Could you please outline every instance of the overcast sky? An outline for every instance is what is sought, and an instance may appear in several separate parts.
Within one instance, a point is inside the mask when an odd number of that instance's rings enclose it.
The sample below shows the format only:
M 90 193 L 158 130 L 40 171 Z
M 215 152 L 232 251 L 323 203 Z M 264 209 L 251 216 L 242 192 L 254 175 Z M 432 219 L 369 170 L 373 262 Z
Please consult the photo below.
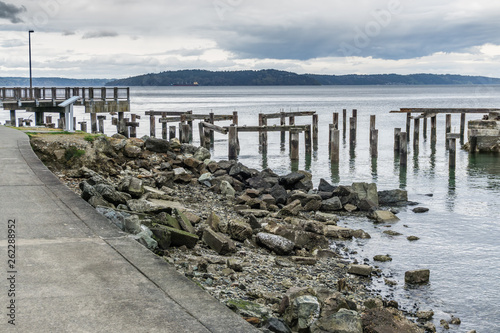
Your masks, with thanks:
M 84 78 L 119 78 L 148 73 L 182 69 L 233 70 L 272 68 L 302 73 L 330 74 L 425 73 L 480 75 L 500 78 L 500 1 L 482 0 L 264 0 L 0 0 L 0 76 L 28 76 L 28 31 L 33 30 L 32 43 L 33 75 Z

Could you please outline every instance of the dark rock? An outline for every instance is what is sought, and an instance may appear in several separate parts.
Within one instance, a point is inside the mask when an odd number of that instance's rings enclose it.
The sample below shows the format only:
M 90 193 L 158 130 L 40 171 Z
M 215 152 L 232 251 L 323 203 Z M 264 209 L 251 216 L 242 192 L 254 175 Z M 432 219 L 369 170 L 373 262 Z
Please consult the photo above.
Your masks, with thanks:
M 226 254 L 231 253 L 236 251 L 236 247 L 234 243 L 230 238 L 223 234 L 215 231 L 209 228 L 206 228 L 203 233 L 202 241 L 212 249 L 218 253 L 223 255 Z
M 265 233 L 258 233 L 256 236 L 257 243 L 276 253 L 280 255 L 286 255 L 290 253 L 293 249 L 295 245 L 293 242 L 283 237 L 276 235 Z
M 352 190 L 357 194 L 358 198 L 358 200 L 362 200 L 365 199 L 368 201 L 372 202 L 377 208 L 379 204 L 379 202 L 377 188 L 376 183 L 371 183 L 357 182 L 352 184 Z M 358 203 L 355 203 L 356 206 L 358 206 Z
M 130 158 L 137 158 L 141 155 L 142 151 L 141 148 L 131 144 L 127 144 L 123 149 L 123 151 L 124 155 Z
M 118 184 L 118 189 L 119 191 L 128 193 L 133 196 L 131 197 L 137 198 L 141 197 L 144 193 L 144 186 L 143 181 L 135 177 L 127 176 Z
M 231 238 L 242 242 L 247 239 L 252 237 L 252 230 L 251 226 L 247 223 L 243 221 L 235 220 L 230 220 L 228 224 L 228 233 Z
M 293 189 L 296 183 L 298 183 L 298 182 L 306 177 L 304 174 L 298 172 L 294 172 L 287 175 L 280 177 L 279 178 L 279 184 L 283 186 L 287 189 Z
M 92 205 L 94 207 L 103 206 L 101 207 L 106 207 L 115 208 L 115 206 L 107 201 L 99 194 L 98 195 L 90 197 L 88 201 L 88 203 Z
M 153 234 L 154 238 L 157 242 L 160 249 L 164 250 L 168 249 L 171 245 L 172 241 L 171 242 L 172 235 L 170 231 L 164 226 L 160 225 L 157 225 L 150 228 Z
M 91 197 L 100 195 L 95 188 L 86 181 L 82 181 L 79 185 L 80 190 L 82 191 L 81 196 L 84 200 L 88 201 Z
M 302 230 L 296 230 L 282 227 L 277 229 L 275 234 L 283 237 L 294 243 L 296 247 L 300 248 L 304 248 L 308 250 L 312 250 L 315 248 L 329 248 L 329 242 L 327 238 L 323 235 L 319 235 L 315 233 Z
M 363 328 L 362 321 L 361 317 L 359 313 L 355 311 L 342 308 L 337 312 L 327 317 L 322 317 L 315 322 L 313 324 L 310 331 L 312 333 L 324 333 L 328 332 L 351 333 L 363 333 Z M 369 331 L 371 332 L 384 333 L 388 332 L 382 331 Z
M 167 153 L 170 149 L 170 144 L 168 140 L 160 139 L 149 137 L 145 142 L 145 149 L 153 152 L 160 153 Z
M 322 201 L 321 210 L 321 211 L 325 211 L 328 212 L 341 210 L 343 206 L 339 197 L 332 197 L 332 198 Z
M 360 200 L 357 206 L 360 211 L 369 211 L 374 210 L 378 207 L 377 204 L 370 200 L 365 198 Z
M 270 189 L 270 193 L 275 199 L 277 204 L 286 204 L 288 198 L 288 194 L 286 190 L 283 186 L 279 185 L 275 185 Z
M 117 191 L 113 186 L 104 184 L 98 184 L 93 188 L 99 193 L 100 193 L 105 200 L 114 204 L 115 205 L 122 204 L 126 204 L 127 200 L 131 200 L 131 195 L 130 195 L 126 193 Z
M 370 276 L 373 269 L 371 266 L 367 265 L 354 265 L 354 264 L 349 266 L 348 273 L 363 276 L 368 277 Z
M 406 271 L 405 274 L 405 282 L 409 284 L 424 284 L 429 282 L 430 274 L 430 270 L 428 269 L 419 269 L 421 270 Z
M 229 161 L 221 160 L 223 161 L 219 161 L 218 164 L 219 168 L 221 169 L 229 172 L 229 171 L 232 167 L 232 166 L 236 164 L 236 162 L 234 161 Z
M 318 191 L 321 192 L 330 192 L 330 193 L 334 191 L 335 190 L 335 186 L 332 185 L 325 180 L 326 179 L 321 178 L 320 181 L 318 188 Z
M 289 204 L 283 207 L 280 211 L 280 215 L 283 216 L 296 216 L 300 213 L 299 212 L 303 210 L 300 200 L 297 200 L 293 201 Z
M 184 245 L 190 249 L 194 248 L 199 239 L 197 235 L 193 234 L 177 229 L 172 228 L 165 226 L 164 227 L 165 229 L 171 233 L 171 245 L 174 246 L 179 247 Z
M 399 189 L 396 189 L 392 190 L 378 191 L 379 203 L 379 205 L 393 205 L 405 203 L 408 201 L 408 196 L 407 191 Z
M 254 215 L 250 214 L 248 217 L 248 223 L 253 230 L 257 229 L 261 229 L 262 227 L 262 226 L 258 221 L 256 217 Z
M 429 211 L 429 208 L 421 207 L 417 207 L 411 210 L 415 213 L 424 213 Z
M 406 318 L 397 309 L 391 308 L 376 308 L 374 309 L 369 309 L 363 312 L 362 317 L 362 322 L 365 332 L 401 333 L 423 333 L 423 329 L 420 329 L 416 324 L 411 322 Z
M 292 332 L 288 326 L 281 319 L 275 318 L 270 318 L 265 324 L 263 327 L 274 333 L 292 333 Z
M 316 193 L 321 197 L 322 200 L 326 200 L 330 198 L 332 198 L 333 194 L 333 192 L 320 192 Z
M 255 177 L 253 177 L 246 180 L 248 181 L 246 181 L 249 187 L 256 189 L 266 189 L 271 188 L 271 184 L 269 183 L 263 178 L 259 176 Z
M 237 162 L 234 166 L 233 165 L 229 171 L 229 176 L 230 176 L 239 180 L 239 181 L 243 181 L 247 179 L 252 177 L 252 170 L 245 166 L 241 163 Z

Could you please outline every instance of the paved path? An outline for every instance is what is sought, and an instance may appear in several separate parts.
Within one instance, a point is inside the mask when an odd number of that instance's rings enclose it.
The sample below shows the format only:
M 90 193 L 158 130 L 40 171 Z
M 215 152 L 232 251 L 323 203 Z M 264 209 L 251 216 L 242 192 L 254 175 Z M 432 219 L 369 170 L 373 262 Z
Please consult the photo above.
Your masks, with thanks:
M 0 126 L 0 332 L 16 331 L 25 333 L 36 332 L 149 332 L 256 332 L 257 330 L 183 276 L 177 273 L 173 267 L 122 232 L 59 181 L 39 160 L 30 147 L 28 137 L 22 132 Z M 8 262 L 8 256 L 14 257 L 13 252 L 8 252 L 8 248 L 15 240 L 15 261 Z

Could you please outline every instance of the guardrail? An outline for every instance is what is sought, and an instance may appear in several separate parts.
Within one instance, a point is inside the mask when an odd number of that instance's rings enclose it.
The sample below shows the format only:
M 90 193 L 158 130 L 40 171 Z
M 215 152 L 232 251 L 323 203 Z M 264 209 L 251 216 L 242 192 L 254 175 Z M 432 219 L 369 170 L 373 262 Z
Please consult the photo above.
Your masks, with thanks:
M 24 87 L 5 87 L 0 89 L 0 100 L 5 101 L 51 100 L 66 100 L 75 96 L 80 96 L 83 103 L 86 100 L 130 100 L 130 91 L 129 87 L 76 87 L 36 87 L 32 88 Z

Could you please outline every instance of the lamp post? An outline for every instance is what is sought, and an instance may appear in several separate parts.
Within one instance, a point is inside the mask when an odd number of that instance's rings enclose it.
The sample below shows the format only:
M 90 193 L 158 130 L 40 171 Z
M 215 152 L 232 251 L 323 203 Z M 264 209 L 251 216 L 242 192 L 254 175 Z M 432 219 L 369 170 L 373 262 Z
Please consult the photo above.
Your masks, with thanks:
M 29 30 L 29 63 L 30 81 L 30 96 L 32 96 L 32 73 L 31 56 L 31 33 L 34 33 L 34 30 Z

